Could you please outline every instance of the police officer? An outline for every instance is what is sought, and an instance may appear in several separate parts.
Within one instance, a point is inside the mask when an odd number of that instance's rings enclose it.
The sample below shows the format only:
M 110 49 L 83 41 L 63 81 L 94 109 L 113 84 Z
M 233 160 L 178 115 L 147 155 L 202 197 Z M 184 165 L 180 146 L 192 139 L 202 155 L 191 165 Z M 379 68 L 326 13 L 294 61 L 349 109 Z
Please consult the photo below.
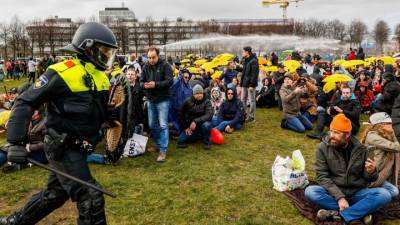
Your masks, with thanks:
M 86 162 L 87 152 L 91 150 L 99 138 L 99 132 L 101 125 L 109 119 L 108 100 L 109 81 L 104 72 L 111 64 L 117 47 L 117 43 L 114 35 L 111 30 L 104 25 L 99 23 L 92 22 L 81 25 L 76 32 L 70 45 L 66 46 L 64 50 L 77 54 L 76 59 L 68 60 L 50 66 L 44 74 L 25 92 L 16 100 L 15 107 L 9 121 L 7 140 L 10 144 L 8 151 L 8 161 L 18 163 L 26 163 L 27 153 L 25 147 L 27 141 L 27 131 L 33 110 L 43 104 L 47 104 L 47 117 L 44 149 L 51 167 L 62 171 L 88 182 L 99 185 L 92 176 Z M 0 225 L 22 225 L 35 224 L 56 209 L 60 207 L 70 198 L 77 203 L 79 215 L 77 221 L 78 225 L 94 225 L 106 224 L 104 208 L 104 199 L 101 193 L 70 180 L 51 173 L 46 187 L 38 193 L 33 195 L 26 205 L 8 217 L 0 219 Z

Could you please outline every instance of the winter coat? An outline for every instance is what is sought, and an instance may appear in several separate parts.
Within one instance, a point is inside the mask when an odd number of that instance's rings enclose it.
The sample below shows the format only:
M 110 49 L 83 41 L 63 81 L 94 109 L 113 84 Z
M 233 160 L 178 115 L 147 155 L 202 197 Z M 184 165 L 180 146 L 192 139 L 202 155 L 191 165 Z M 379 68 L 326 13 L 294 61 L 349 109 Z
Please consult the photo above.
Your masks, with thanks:
M 376 149 L 374 151 L 375 155 L 374 160 L 376 163 L 376 168 L 379 174 L 378 179 L 369 186 L 373 187 L 377 187 L 381 186 L 384 181 L 388 180 L 394 184 L 394 185 L 398 186 L 398 176 L 400 165 L 400 145 L 398 141 L 391 141 L 385 138 L 380 135 L 375 131 L 371 131 L 367 133 L 364 144 L 367 145 L 375 146 Z
M 398 97 L 397 97 L 394 103 L 392 111 L 392 117 L 391 115 L 392 121 L 392 125 L 395 132 L 395 133 L 397 140 L 400 140 L 400 96 Z
M 357 96 L 358 100 L 360 103 L 362 108 L 370 108 L 373 101 L 374 101 L 375 97 L 372 91 L 370 90 L 366 90 L 366 92 L 362 93 L 360 92 L 362 91 L 356 91 L 355 94 Z
M 285 120 L 286 119 L 300 115 L 300 103 L 299 98 L 301 94 L 302 93 L 295 93 L 293 88 L 283 85 L 280 90 L 279 93 L 282 100 L 282 104 L 284 116 Z
M 252 54 L 250 57 L 245 59 L 243 64 L 243 68 L 237 67 L 237 71 L 242 72 L 241 82 L 240 83 L 240 87 L 251 87 L 256 88 L 258 84 L 259 68 L 258 60 L 255 54 Z
M 280 89 L 283 84 L 284 77 L 285 73 L 280 73 L 277 71 L 275 72 L 274 72 L 272 76 L 274 81 L 275 81 L 275 88 L 277 92 L 278 90 L 278 93 Z
M 322 143 L 318 145 L 316 153 L 315 170 L 316 172 L 317 182 L 323 187 L 337 200 L 344 197 L 349 197 L 361 189 L 368 187 L 368 183 L 375 181 L 378 177 L 378 173 L 375 171 L 374 173 L 370 174 L 364 169 L 368 154 L 366 147 L 359 142 L 354 136 L 351 136 L 349 143 L 352 147 L 352 151 L 350 157 L 347 168 L 341 150 L 336 149 L 328 143 L 329 136 L 325 136 Z
M 173 83 L 173 72 L 171 66 L 163 60 L 159 59 L 159 61 L 154 65 L 150 65 L 148 62 L 143 68 L 142 73 L 140 79 L 140 86 L 144 91 L 148 100 L 152 102 L 160 102 L 165 100 L 169 100 L 171 95 L 170 88 Z M 144 83 L 154 81 L 155 81 L 155 89 L 144 89 Z
M 219 78 L 220 80 L 224 80 L 224 84 L 226 88 L 228 84 L 232 82 L 233 78 L 237 78 L 238 72 L 239 71 L 233 70 L 228 70 L 230 69 L 227 70 L 223 73 L 221 74 Z
M 182 107 L 179 114 L 179 118 L 180 124 L 182 129 L 187 129 L 193 121 L 194 122 L 195 122 L 197 126 L 198 126 L 204 123 L 204 122 L 211 121 L 214 113 L 211 102 L 209 99 L 204 98 L 200 101 L 196 100 L 193 96 L 187 99 L 182 106 Z
M 392 113 L 392 109 L 394 102 L 399 95 L 400 93 L 400 84 L 396 81 L 391 81 L 387 83 L 386 83 L 383 88 L 383 92 L 377 102 L 377 109 L 380 111 L 387 112 L 390 116 Z
M 272 85 L 268 85 L 270 86 L 263 86 L 257 94 L 255 98 L 260 97 L 259 101 L 256 103 L 259 104 L 262 108 L 263 106 L 267 106 L 271 107 L 274 106 L 276 101 L 275 98 L 275 87 Z
M 301 109 L 310 113 L 310 115 L 316 116 L 317 114 L 317 106 L 318 106 L 316 97 L 318 93 L 318 87 L 313 84 L 310 82 L 306 82 L 306 85 L 307 93 L 304 94 L 300 96 L 299 101 L 300 101 Z
M 218 120 L 221 121 L 232 121 L 228 124 L 231 128 L 237 124 L 243 124 L 245 119 L 245 110 L 242 101 L 238 100 L 236 95 L 236 91 L 234 89 L 228 88 L 225 93 L 226 97 L 224 101 L 221 105 L 218 115 Z M 232 90 L 234 92 L 234 96 L 232 100 L 228 100 L 227 94 L 228 90 Z
M 130 88 L 132 99 L 131 109 L 132 115 L 134 122 L 131 124 L 136 125 L 143 124 L 145 123 L 144 104 L 144 100 L 143 102 L 144 95 L 143 91 L 140 87 L 140 85 L 137 81 L 135 84 L 135 86 L 130 86 Z
M 43 119 L 37 123 L 33 122 L 30 125 L 28 134 L 29 142 L 30 146 L 29 147 L 30 152 L 38 152 L 43 151 L 45 131 L 45 120 Z

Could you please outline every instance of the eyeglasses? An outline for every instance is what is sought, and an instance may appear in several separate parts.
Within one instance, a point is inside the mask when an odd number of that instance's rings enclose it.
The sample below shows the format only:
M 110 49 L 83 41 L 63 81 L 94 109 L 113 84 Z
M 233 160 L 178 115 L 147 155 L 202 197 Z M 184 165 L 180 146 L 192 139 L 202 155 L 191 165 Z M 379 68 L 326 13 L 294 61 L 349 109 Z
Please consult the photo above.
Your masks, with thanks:
M 184 76 L 184 79 L 189 79 L 189 76 Z

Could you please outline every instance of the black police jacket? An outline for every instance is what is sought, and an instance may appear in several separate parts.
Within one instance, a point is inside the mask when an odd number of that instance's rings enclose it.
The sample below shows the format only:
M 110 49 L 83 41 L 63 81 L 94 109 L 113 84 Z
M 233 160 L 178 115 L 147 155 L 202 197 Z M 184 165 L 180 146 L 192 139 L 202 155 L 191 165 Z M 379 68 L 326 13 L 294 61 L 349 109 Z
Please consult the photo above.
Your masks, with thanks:
M 109 86 L 109 81 L 104 72 L 96 69 L 92 63 L 84 63 L 77 59 L 66 61 L 50 66 L 46 72 L 27 90 L 22 95 L 17 98 L 14 108 L 9 120 L 8 126 L 7 141 L 13 144 L 24 144 L 28 142 L 27 133 L 33 109 L 37 108 L 47 102 L 47 115 L 46 128 L 52 128 L 61 133 L 66 133 L 70 136 L 82 140 L 86 140 L 93 143 L 98 140 L 101 124 L 107 120 L 107 109 Z

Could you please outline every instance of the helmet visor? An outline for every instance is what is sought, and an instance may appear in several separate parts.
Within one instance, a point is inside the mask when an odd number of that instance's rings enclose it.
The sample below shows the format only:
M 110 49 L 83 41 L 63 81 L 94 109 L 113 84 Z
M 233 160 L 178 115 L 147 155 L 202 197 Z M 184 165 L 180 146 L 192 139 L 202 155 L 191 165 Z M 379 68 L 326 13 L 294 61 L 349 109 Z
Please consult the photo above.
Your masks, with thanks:
M 113 60 L 114 62 L 115 54 L 117 49 L 113 48 L 111 48 L 103 46 L 98 46 L 98 50 L 97 58 L 98 62 L 99 62 L 105 65 L 106 67 L 111 68 L 112 66 Z

